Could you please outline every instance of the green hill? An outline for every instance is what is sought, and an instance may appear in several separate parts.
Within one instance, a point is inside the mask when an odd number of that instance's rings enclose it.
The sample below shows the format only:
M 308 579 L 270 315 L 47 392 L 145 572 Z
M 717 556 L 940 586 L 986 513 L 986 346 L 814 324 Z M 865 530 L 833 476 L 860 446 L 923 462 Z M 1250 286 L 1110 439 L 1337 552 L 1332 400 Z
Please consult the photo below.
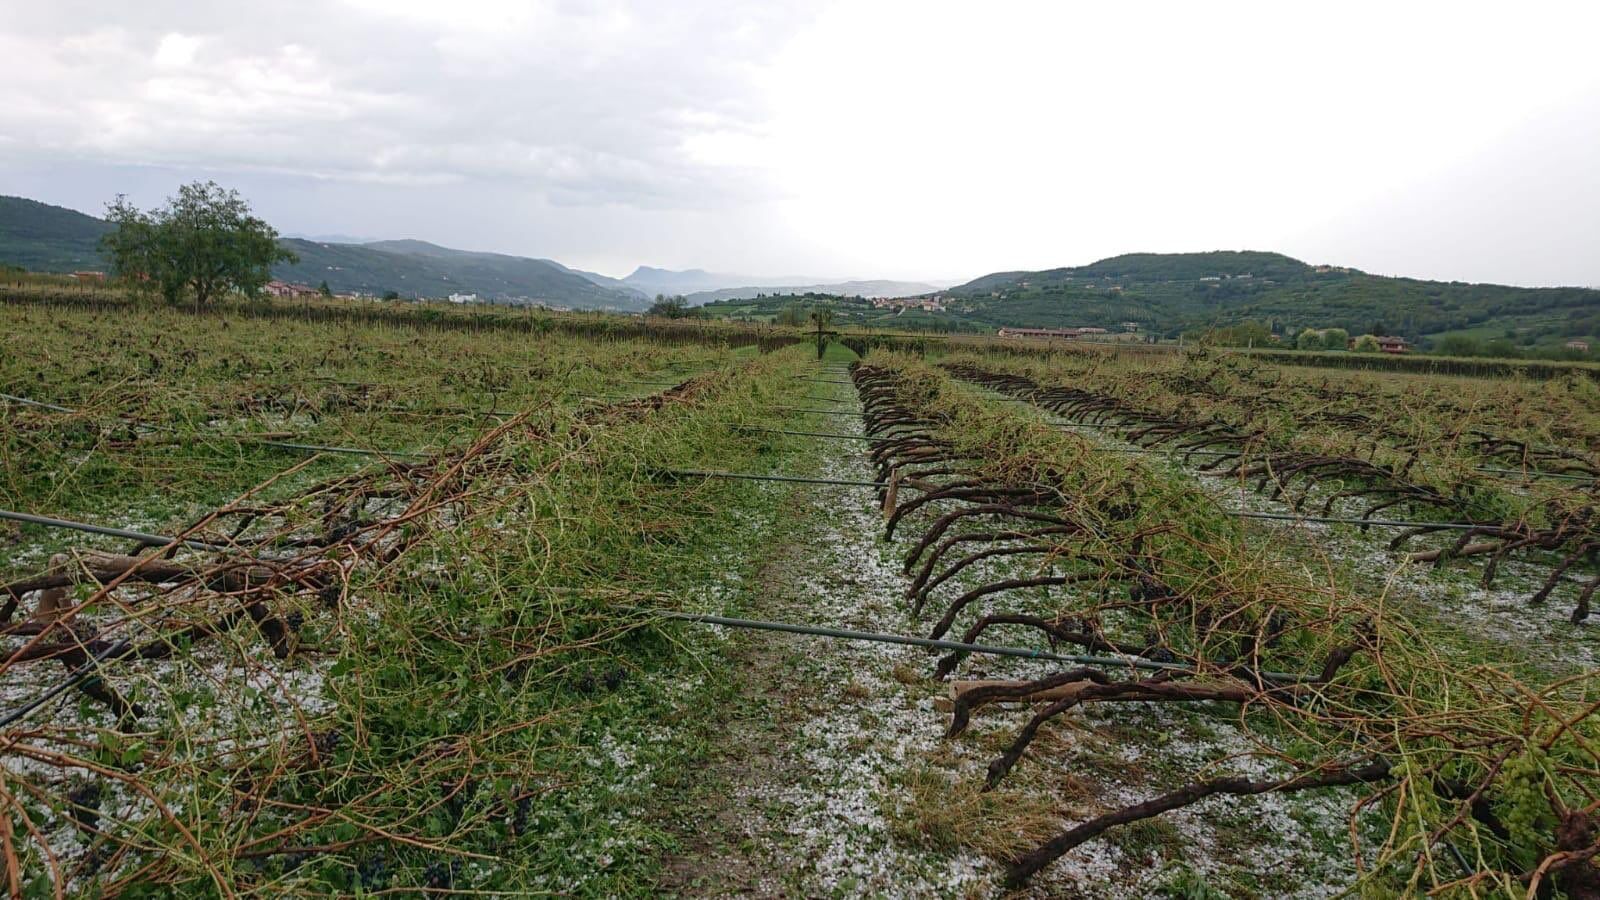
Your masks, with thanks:
M 97 248 L 99 239 L 111 227 L 104 221 L 77 211 L 18 197 L 0 196 L 0 264 L 19 266 L 28 270 L 62 272 L 103 269 L 105 264 Z
M 1096 326 L 1112 328 L 1125 321 L 1137 321 L 1145 329 L 1172 336 L 1191 329 L 1257 320 L 1279 330 L 1339 327 L 1354 333 L 1384 331 L 1417 340 L 1446 333 L 1488 332 L 1528 346 L 1600 333 L 1600 291 L 1583 288 L 1527 288 L 1378 276 L 1343 267 L 1310 265 L 1276 253 L 1220 251 L 1182 254 L 1126 254 L 1078 267 L 990 274 L 947 291 L 951 314 L 988 326 Z
M 386 252 L 450 259 L 472 259 L 489 266 L 504 266 L 525 258 L 485 252 L 457 250 L 414 239 L 398 239 L 362 243 L 361 246 Z M 635 298 L 639 302 L 649 301 L 649 296 L 621 280 L 582 270 L 574 269 L 554 260 L 539 258 L 532 261 L 552 266 L 561 271 L 579 276 L 595 284 Z
M 299 257 L 298 264 L 275 266 L 273 275 L 284 280 L 316 285 L 325 280 L 333 291 L 378 294 L 392 290 L 405 297 L 442 297 L 454 293 L 473 293 L 486 300 L 526 300 L 583 309 L 641 310 L 650 305 L 641 293 L 625 288 L 608 287 L 552 261 L 498 254 L 456 250 L 418 241 L 386 241 L 367 244 L 339 244 L 287 239 L 280 242 Z
M 526 300 L 581 309 L 643 310 L 650 304 L 644 295 L 621 282 L 567 268 L 554 261 L 451 249 L 412 239 L 353 245 L 285 238 L 279 242 L 300 256 L 298 264 L 274 267 L 274 278 L 316 286 L 325 280 L 333 291 L 379 294 L 392 290 L 405 297 L 442 297 L 454 293 L 473 293 L 486 300 Z M 107 267 L 97 248 L 100 237 L 111 228 L 107 222 L 83 213 L 18 197 L 0 196 L 0 264 L 19 266 L 33 271 L 58 272 Z

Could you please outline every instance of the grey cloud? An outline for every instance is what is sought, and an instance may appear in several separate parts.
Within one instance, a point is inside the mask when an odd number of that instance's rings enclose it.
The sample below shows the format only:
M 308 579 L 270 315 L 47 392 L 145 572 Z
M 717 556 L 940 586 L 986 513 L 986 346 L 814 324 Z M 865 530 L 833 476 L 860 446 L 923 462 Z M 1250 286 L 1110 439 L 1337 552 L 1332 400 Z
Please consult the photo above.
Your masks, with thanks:
M 1394 3 L 1278 4 L 1272 17 L 1241 4 L 929 4 L 903 0 L 534 0 L 283 0 L 265 5 L 196 0 L 0 0 L 0 190 L 96 212 L 117 191 L 152 205 L 188 179 L 211 177 L 240 190 L 281 230 L 423 238 L 456 246 L 553 257 L 580 267 L 621 275 L 638 263 L 753 272 L 813 271 L 919 279 L 1078 263 L 1119 252 L 1254 247 L 1394 274 L 1549 283 L 1600 283 L 1596 260 L 1600 79 L 1584 51 L 1597 19 L 1590 3 L 1540 4 L 1513 13 L 1468 4 L 1444 18 Z
M 804 8 L 763 5 L 756 14 L 713 2 L 648 5 L 546 3 L 497 5 L 470 1 L 448 4 L 384 3 L 364 7 L 303 2 L 227 10 L 201 4 L 33 6 L 0 41 L 18 76 L 0 81 L 0 154 L 70 155 L 92 163 L 235 168 L 326 179 L 401 184 L 507 180 L 562 204 L 603 203 L 658 208 L 715 208 L 761 192 L 762 185 L 694 162 L 681 151 L 684 140 L 709 126 L 747 128 L 766 113 L 744 77 L 779 46 Z

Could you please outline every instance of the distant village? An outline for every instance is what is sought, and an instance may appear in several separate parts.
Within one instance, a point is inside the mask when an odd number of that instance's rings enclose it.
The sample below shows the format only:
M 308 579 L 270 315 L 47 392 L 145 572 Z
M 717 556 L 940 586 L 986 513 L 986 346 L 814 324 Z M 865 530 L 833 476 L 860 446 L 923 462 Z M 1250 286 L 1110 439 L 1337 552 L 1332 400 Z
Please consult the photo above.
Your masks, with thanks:
M 871 298 L 870 303 L 876 309 L 897 310 L 901 312 L 912 309 L 933 312 L 946 310 L 945 297 L 907 297 L 905 298 Z
M 1140 331 L 1138 322 L 1122 322 L 1122 332 L 1114 332 L 1109 329 L 1097 327 L 1043 328 L 1001 327 L 997 334 L 1002 338 L 1045 340 L 1099 340 L 1116 339 L 1112 335 L 1125 335 L 1136 334 Z M 1410 351 L 1411 345 L 1404 338 L 1384 335 L 1363 335 L 1344 339 L 1344 349 L 1351 350 L 1375 349 L 1378 353 L 1403 354 Z M 1274 344 L 1281 344 L 1285 341 L 1281 335 L 1272 333 L 1269 340 Z M 1570 349 L 1587 350 L 1587 346 L 1579 347 L 1573 345 L 1583 343 L 1575 341 L 1567 344 Z M 1328 332 L 1312 329 L 1319 338 Z M 1334 349 L 1325 346 L 1320 349 Z
M 301 283 L 288 282 L 275 279 L 266 283 L 262 288 L 262 293 L 267 296 L 280 299 L 308 299 L 325 296 L 340 299 L 376 301 L 382 299 L 379 295 L 357 291 L 333 291 Z M 489 303 L 493 304 L 531 306 L 553 312 L 570 312 L 572 308 L 530 298 L 482 299 L 475 293 L 452 293 L 442 298 L 420 298 L 427 300 L 442 300 L 457 304 Z M 83 284 L 95 284 L 108 282 L 109 276 L 105 271 L 71 271 L 67 276 Z
M 442 298 L 423 298 L 427 299 L 442 299 L 454 304 L 501 303 L 512 305 L 536 306 L 545 310 L 561 312 L 571 311 L 570 307 L 551 304 L 526 298 L 513 298 L 501 301 L 495 300 L 483 300 L 475 293 L 461 293 L 457 292 Z M 273 280 L 264 285 L 263 292 L 271 297 L 292 299 L 314 297 L 323 295 L 322 289 L 303 284 Z M 360 292 L 330 292 L 329 296 L 345 299 L 355 299 L 378 300 L 379 296 Z

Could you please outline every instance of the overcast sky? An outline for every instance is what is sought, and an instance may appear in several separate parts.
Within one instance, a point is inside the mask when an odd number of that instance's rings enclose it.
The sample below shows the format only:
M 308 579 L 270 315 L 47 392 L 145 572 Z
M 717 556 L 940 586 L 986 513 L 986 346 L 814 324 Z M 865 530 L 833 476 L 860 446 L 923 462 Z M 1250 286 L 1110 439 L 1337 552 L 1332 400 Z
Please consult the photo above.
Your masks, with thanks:
M 1528 284 L 1600 284 L 1600 3 L 988 3 L 675 0 L 660 3 L 331 0 L 271 2 L 0 0 L 0 190 L 97 213 L 119 191 L 152 206 L 188 179 L 211 178 L 242 191 L 281 232 L 426 239 L 452 246 L 548 257 L 620 277 L 638 264 L 769 274 L 966 279 L 989 271 L 1076 264 L 1127 251 L 1268 249 L 1387 274 Z

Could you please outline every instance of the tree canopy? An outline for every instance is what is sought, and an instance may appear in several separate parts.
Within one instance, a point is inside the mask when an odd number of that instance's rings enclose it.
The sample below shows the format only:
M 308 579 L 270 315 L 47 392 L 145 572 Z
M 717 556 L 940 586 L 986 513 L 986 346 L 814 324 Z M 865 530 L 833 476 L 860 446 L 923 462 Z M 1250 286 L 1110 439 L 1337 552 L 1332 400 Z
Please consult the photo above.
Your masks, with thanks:
M 233 290 L 254 296 L 270 279 L 270 266 L 279 261 L 296 262 L 295 255 L 279 246 L 275 229 L 251 213 L 248 203 L 235 191 L 206 180 L 185 185 L 162 207 L 143 212 L 120 195 L 108 206 L 107 219 L 114 227 L 100 241 L 117 275 L 157 292 L 170 302 L 178 302 L 188 293 L 198 308 Z
M 646 314 L 671 318 L 683 318 L 690 317 L 693 313 L 683 296 L 667 296 L 658 294 Z
M 1273 344 L 1272 330 L 1268 324 L 1252 320 L 1248 320 L 1237 324 L 1213 328 L 1197 328 L 1185 332 L 1185 337 L 1198 342 L 1221 346 L 1266 348 Z

